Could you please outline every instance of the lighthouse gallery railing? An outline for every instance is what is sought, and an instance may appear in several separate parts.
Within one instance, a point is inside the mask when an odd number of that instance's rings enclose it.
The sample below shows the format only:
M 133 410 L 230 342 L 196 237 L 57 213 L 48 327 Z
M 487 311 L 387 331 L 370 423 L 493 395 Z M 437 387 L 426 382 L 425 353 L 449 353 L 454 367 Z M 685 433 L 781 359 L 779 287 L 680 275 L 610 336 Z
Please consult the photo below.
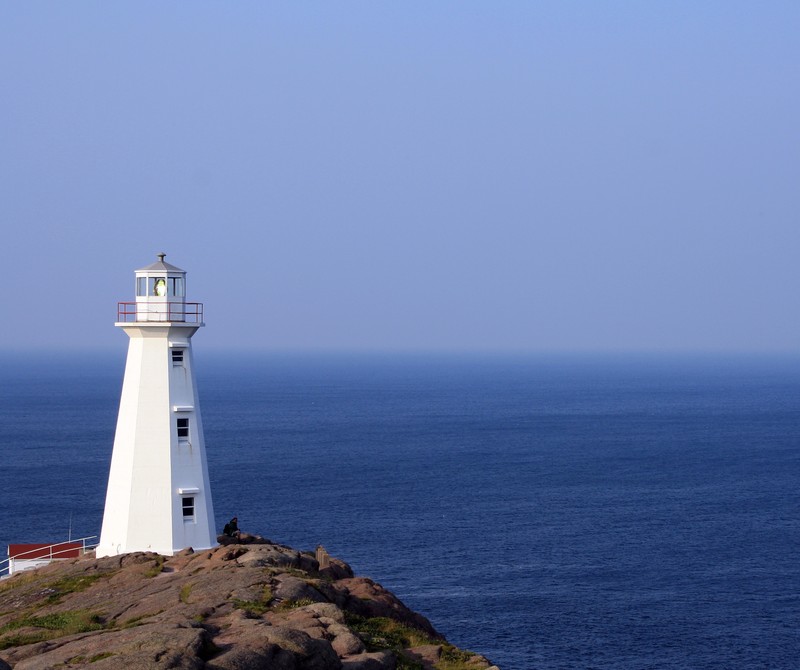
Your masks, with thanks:
M 203 323 L 203 303 L 163 302 L 118 302 L 117 322 L 143 322 L 154 321 L 177 322 Z

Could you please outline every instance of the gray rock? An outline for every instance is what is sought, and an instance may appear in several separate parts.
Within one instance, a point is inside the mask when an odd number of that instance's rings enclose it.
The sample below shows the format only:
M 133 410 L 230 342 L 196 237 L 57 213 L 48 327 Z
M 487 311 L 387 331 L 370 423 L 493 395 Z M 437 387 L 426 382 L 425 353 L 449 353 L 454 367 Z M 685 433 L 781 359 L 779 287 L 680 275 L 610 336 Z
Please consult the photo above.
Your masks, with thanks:
M 363 653 L 366 649 L 362 640 L 348 630 L 340 633 L 335 636 L 331 643 L 333 649 L 340 657 L 351 656 Z
M 396 670 L 396 657 L 391 652 L 385 651 L 380 652 L 364 653 L 342 660 L 342 670 Z
M 320 621 L 328 625 L 332 622 L 343 624 L 345 623 L 345 615 L 343 611 L 333 603 L 327 603 L 321 602 L 308 605 L 304 608 L 319 617 Z M 330 622 L 324 620 L 329 618 Z
M 296 557 L 291 555 L 277 547 L 273 545 L 254 545 L 248 547 L 247 553 L 240 556 L 237 560 L 242 565 L 252 567 L 264 567 L 268 566 L 283 567 L 294 567 L 297 563 Z
M 318 590 L 305 581 L 296 577 L 289 575 L 280 575 L 275 578 L 276 585 L 273 592 L 275 598 L 282 601 L 290 601 L 297 602 L 307 600 L 316 603 L 322 603 L 327 602 L 326 597 Z
M 271 670 L 294 670 L 296 666 L 295 656 L 279 647 L 274 645 L 258 650 L 243 648 L 234 648 L 219 655 L 205 665 L 206 670 L 263 670 L 267 668 Z

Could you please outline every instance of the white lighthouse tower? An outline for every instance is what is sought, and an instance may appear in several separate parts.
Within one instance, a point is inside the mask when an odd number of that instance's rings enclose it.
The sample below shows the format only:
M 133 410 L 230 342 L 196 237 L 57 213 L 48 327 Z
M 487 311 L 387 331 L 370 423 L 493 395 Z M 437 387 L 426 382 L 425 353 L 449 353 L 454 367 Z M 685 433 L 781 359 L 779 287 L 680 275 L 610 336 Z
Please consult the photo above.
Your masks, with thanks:
M 97 549 L 97 557 L 148 550 L 169 556 L 186 547 L 205 549 L 216 545 L 215 523 L 190 339 L 203 324 L 203 304 L 185 302 L 186 272 L 165 262 L 163 252 L 156 263 L 136 271 L 136 301 L 119 303 L 117 326 L 123 329 L 130 339 L 114 444 L 100 542 Z

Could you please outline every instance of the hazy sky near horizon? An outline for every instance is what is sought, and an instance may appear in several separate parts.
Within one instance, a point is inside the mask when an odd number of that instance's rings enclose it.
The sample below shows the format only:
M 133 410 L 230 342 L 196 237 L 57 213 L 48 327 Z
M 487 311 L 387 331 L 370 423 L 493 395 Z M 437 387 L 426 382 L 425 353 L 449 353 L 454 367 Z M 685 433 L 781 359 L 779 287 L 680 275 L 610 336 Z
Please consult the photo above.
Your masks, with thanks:
M 127 339 L 113 327 L 117 301 L 133 299 L 133 271 L 166 252 L 168 261 L 188 270 L 189 299 L 205 302 L 207 326 L 194 344 L 209 349 L 636 351 L 791 351 L 800 348 L 800 187 L 800 2 L 677 1 L 405 2 L 401 3 L 29 2 L 0 4 L 0 217 L 4 279 L 0 349 L 125 348 Z

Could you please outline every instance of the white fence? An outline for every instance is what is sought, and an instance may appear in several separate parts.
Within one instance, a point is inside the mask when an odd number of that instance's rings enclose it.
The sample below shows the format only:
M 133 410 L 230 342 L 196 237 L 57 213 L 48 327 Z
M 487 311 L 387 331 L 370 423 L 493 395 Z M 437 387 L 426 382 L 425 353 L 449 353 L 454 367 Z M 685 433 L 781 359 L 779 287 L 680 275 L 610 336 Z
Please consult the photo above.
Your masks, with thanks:
M 64 560 L 81 556 L 94 549 L 97 545 L 97 535 L 51 544 L 10 545 L 8 549 L 9 557 L 0 562 L 0 577 L 7 577 L 17 572 L 46 565 L 55 560 Z M 12 547 L 20 547 L 29 545 L 30 549 L 23 551 L 15 551 L 12 556 Z

